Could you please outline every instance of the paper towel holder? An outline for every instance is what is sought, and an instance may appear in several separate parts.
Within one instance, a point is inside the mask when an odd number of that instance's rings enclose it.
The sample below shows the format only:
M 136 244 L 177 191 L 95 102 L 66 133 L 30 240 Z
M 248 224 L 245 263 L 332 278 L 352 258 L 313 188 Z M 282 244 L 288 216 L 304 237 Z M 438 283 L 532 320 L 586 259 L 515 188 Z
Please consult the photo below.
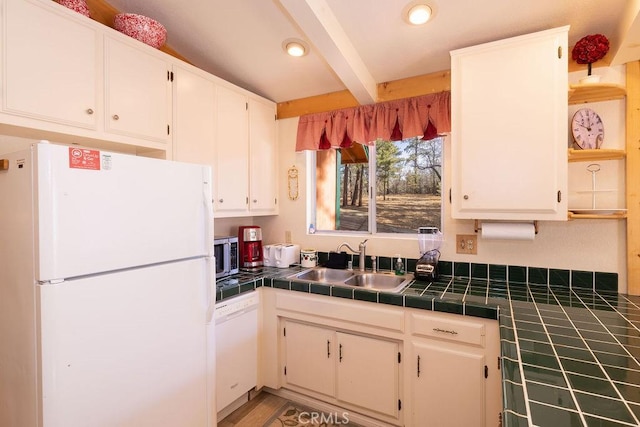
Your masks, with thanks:
M 482 229 L 480 221 L 482 221 L 477 219 L 475 220 L 474 221 L 474 229 L 475 233 L 479 233 L 477 232 Z M 533 222 L 535 233 L 537 236 L 538 232 L 538 222 L 539 221 L 535 220 Z

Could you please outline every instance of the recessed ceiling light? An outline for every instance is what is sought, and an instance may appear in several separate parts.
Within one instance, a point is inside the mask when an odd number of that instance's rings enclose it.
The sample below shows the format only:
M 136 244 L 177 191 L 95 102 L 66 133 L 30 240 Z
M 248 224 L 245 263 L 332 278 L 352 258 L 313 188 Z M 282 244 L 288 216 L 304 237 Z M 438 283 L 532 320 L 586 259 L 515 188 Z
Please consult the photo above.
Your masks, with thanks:
M 307 54 L 309 50 L 308 45 L 304 41 L 297 39 L 288 39 L 283 42 L 282 46 L 285 52 L 291 56 L 298 57 L 303 56 Z
M 425 4 L 419 4 L 414 6 L 409 9 L 408 16 L 409 22 L 415 25 L 421 25 L 427 22 L 430 18 L 432 14 L 432 8 Z
M 421 25 L 432 19 L 436 13 L 433 0 L 413 0 L 403 8 L 402 17 L 407 23 L 416 26 Z

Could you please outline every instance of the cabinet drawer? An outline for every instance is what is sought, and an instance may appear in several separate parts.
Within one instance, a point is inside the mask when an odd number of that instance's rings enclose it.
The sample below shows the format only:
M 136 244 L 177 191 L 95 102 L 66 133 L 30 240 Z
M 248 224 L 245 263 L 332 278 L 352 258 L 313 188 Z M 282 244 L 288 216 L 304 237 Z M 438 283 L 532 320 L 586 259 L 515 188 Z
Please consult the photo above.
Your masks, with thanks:
M 416 336 L 420 336 L 464 343 L 481 347 L 484 347 L 485 325 L 481 323 L 470 320 L 463 319 L 459 320 L 435 315 L 425 315 L 414 313 L 410 313 L 410 322 L 412 334 Z
M 286 292 L 277 294 L 276 303 L 276 309 L 328 317 L 333 320 L 345 321 L 397 332 L 404 332 L 404 315 L 402 311 L 376 304 L 365 303 L 361 304 L 357 301 L 342 301 L 338 298 L 302 295 L 295 292 Z

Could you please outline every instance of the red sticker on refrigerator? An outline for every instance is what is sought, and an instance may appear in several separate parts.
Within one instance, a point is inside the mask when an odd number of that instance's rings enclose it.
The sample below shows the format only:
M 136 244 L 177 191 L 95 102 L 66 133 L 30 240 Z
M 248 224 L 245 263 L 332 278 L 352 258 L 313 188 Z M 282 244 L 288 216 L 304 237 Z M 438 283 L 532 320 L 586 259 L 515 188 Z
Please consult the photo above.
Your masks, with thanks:
M 95 170 L 100 170 L 100 151 L 98 150 L 83 149 L 79 148 L 69 147 L 69 167 L 73 168 Z

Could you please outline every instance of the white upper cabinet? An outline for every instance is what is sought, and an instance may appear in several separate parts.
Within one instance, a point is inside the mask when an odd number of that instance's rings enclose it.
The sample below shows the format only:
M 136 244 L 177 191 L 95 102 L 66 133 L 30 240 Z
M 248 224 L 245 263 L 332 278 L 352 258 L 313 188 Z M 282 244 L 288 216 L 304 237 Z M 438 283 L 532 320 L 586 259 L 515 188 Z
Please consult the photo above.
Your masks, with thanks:
M 205 164 L 213 167 L 215 163 L 214 143 L 215 139 L 215 112 L 216 104 L 215 99 L 216 87 L 213 81 L 199 73 L 184 66 L 174 66 L 173 70 L 174 106 L 173 117 L 174 121 L 173 132 L 173 160 L 185 162 Z
M 170 138 L 171 108 L 171 97 L 172 93 L 170 75 L 171 65 L 160 55 L 156 56 L 147 53 L 129 43 L 105 37 L 105 54 L 106 104 L 105 127 L 107 131 L 159 142 L 168 142 Z
M 250 210 L 254 213 L 277 214 L 277 177 L 276 173 L 278 163 L 277 158 L 276 129 L 275 120 L 276 112 L 275 103 L 249 98 L 249 130 L 250 152 Z
M 97 119 L 102 110 L 97 91 L 99 71 L 97 58 L 98 34 L 91 21 L 83 17 L 70 22 L 65 10 L 52 12 L 29 0 L 5 0 L 2 24 L 4 31 L 2 68 L 3 80 L 2 112 L 48 121 L 53 121 L 89 129 L 96 129 Z
M 216 123 L 214 181 L 214 210 L 216 217 L 227 217 L 269 215 L 277 214 L 277 183 L 276 179 L 277 157 L 276 124 L 275 120 L 276 108 L 273 102 L 250 95 L 245 91 L 224 85 L 217 85 L 216 98 Z
M 451 85 L 452 95 L 452 217 L 465 219 L 528 220 L 567 220 L 567 148 L 568 26 L 463 49 L 452 51 Z
M 236 216 L 246 214 L 248 210 L 249 172 L 249 149 L 248 140 L 249 136 L 247 96 L 243 92 L 233 90 L 218 84 L 216 96 L 217 119 L 215 147 L 216 164 L 214 169 L 214 210 L 216 217 L 225 216 Z

